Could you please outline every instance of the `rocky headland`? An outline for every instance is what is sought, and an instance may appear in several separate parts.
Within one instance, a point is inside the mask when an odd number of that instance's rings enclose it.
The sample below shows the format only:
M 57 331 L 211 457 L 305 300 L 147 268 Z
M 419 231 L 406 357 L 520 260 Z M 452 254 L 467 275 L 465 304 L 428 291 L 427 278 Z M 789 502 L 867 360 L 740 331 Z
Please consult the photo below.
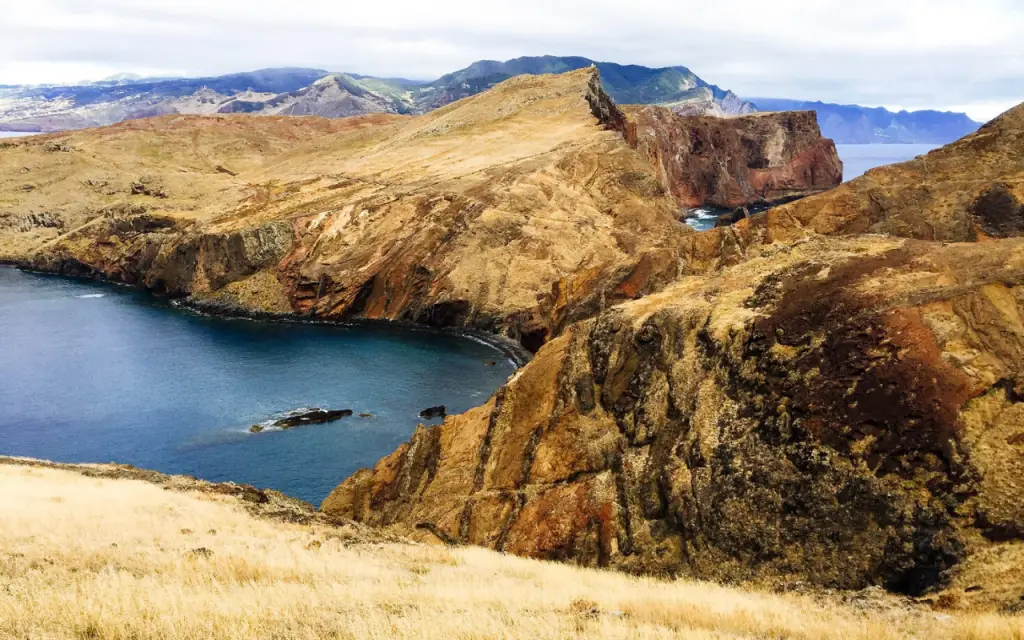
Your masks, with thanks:
M 605 94 L 595 68 L 553 76 L 519 76 L 483 93 L 417 118 L 379 115 L 329 121 L 277 118 L 176 116 L 126 123 L 107 128 L 5 143 L 0 155 L 0 258 L 39 270 L 125 282 L 211 308 L 328 319 L 365 318 L 472 328 L 506 336 L 533 351 L 571 324 L 619 302 L 657 291 L 689 269 L 684 258 L 692 231 L 679 221 L 682 207 L 706 194 L 740 204 L 812 192 L 841 181 L 834 149 L 801 114 L 756 115 L 727 119 L 676 116 L 666 109 L 622 110 Z M 706 172 L 718 155 L 746 153 L 730 166 Z M 677 140 L 687 135 L 695 140 L 687 147 Z
M 731 208 L 746 205 L 772 205 L 800 198 L 836 187 L 842 181 L 843 167 L 833 142 L 822 136 L 814 113 L 809 111 L 751 115 L 730 119 L 684 116 L 664 108 L 647 106 L 632 106 L 625 108 L 635 128 L 630 141 L 652 161 L 673 196 L 687 207 L 705 206 Z

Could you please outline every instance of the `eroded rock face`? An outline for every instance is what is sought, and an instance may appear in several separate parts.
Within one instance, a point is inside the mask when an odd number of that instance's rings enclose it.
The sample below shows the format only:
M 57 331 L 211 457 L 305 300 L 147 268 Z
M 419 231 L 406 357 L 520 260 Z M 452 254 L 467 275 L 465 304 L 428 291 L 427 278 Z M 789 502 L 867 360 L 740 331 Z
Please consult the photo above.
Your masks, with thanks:
M 682 573 L 716 579 L 807 580 L 819 585 L 857 588 L 872 584 L 913 593 L 937 583 L 967 553 L 978 532 L 990 536 L 1018 535 L 1021 516 L 1015 496 L 1024 450 L 1000 448 L 998 468 L 980 441 L 1024 439 L 1024 422 L 1016 422 L 1024 357 L 1024 241 L 949 246 L 875 237 L 840 241 L 822 238 L 776 249 L 713 277 L 684 279 L 662 292 L 614 308 L 556 338 L 486 405 L 419 432 L 395 453 L 342 483 L 322 505 L 325 512 L 377 525 L 396 525 L 415 536 L 486 546 L 523 555 L 649 572 Z M 997 422 L 998 434 L 986 435 L 986 426 Z
M 708 205 L 729 208 L 752 204 L 781 202 L 834 188 L 842 182 L 842 163 L 833 142 L 822 137 L 813 111 L 754 114 L 731 118 L 715 118 L 683 116 L 661 107 L 627 107 L 627 112 L 635 127 L 635 146 L 652 160 L 671 193 L 687 206 Z

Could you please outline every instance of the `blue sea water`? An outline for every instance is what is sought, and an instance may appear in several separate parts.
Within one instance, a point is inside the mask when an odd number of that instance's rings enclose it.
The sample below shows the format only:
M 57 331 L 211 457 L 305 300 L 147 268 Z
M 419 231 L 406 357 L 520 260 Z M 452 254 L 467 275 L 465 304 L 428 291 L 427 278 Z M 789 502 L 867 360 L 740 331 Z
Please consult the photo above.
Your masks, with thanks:
M 379 326 L 348 327 L 257 322 L 211 318 L 175 309 L 140 292 L 110 285 L 45 276 L 0 267 L 0 453 L 70 462 L 119 462 L 175 474 L 188 474 L 214 481 L 232 481 L 276 489 L 316 504 L 352 471 L 371 465 L 411 437 L 423 408 L 443 404 L 454 414 L 483 403 L 515 371 L 515 365 L 497 347 L 469 338 L 440 332 Z M 334 423 L 253 434 L 247 428 L 292 408 L 315 407 L 375 413 L 375 418 L 350 417 Z
M 844 164 L 844 182 L 859 177 L 871 169 L 876 167 L 903 162 L 927 153 L 939 147 L 941 145 L 919 144 L 839 144 L 837 148 L 840 158 Z
M 861 176 L 869 170 L 876 167 L 903 162 L 927 153 L 939 147 L 941 145 L 917 144 L 843 144 L 836 147 L 839 155 L 844 164 L 843 180 L 846 182 Z M 713 229 L 719 216 L 729 211 L 704 207 L 688 211 L 685 220 L 686 224 L 699 231 Z

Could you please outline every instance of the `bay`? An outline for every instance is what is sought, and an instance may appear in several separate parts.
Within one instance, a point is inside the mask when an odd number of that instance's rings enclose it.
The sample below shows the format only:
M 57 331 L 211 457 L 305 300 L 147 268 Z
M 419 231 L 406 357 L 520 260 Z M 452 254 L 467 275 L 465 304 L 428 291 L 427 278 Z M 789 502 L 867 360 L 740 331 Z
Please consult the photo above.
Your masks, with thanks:
M 376 325 L 351 327 L 260 322 L 214 318 L 181 311 L 136 290 L 0 268 L 0 455 L 26 456 L 69 462 L 120 462 L 174 474 L 187 474 L 214 481 L 231 481 L 274 489 L 316 503 L 352 471 L 372 465 L 406 441 L 421 421 L 417 413 L 428 406 L 446 405 L 451 414 L 482 404 L 515 371 L 516 365 L 495 345 L 451 333 Z M 302 406 L 353 410 L 356 415 L 328 424 L 250 434 L 249 426 Z

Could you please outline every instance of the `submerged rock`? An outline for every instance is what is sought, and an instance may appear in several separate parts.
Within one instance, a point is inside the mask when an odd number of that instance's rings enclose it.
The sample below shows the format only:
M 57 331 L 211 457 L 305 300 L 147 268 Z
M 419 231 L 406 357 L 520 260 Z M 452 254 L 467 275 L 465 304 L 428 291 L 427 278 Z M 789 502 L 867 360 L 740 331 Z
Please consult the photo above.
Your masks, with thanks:
M 431 407 L 423 410 L 419 413 L 420 418 L 428 420 L 439 418 L 443 418 L 447 415 L 446 406 L 442 405 Z
M 346 417 L 353 415 L 353 411 L 348 409 L 342 410 L 327 410 L 315 408 L 282 418 L 274 421 L 273 426 L 283 429 L 288 429 L 300 426 L 333 422 Z
M 260 433 L 273 428 L 285 430 L 306 425 L 330 423 L 352 415 L 353 411 L 348 409 L 342 410 L 327 410 L 319 408 L 312 408 L 308 409 L 300 409 L 288 412 L 277 418 L 253 425 L 248 429 L 252 433 Z

